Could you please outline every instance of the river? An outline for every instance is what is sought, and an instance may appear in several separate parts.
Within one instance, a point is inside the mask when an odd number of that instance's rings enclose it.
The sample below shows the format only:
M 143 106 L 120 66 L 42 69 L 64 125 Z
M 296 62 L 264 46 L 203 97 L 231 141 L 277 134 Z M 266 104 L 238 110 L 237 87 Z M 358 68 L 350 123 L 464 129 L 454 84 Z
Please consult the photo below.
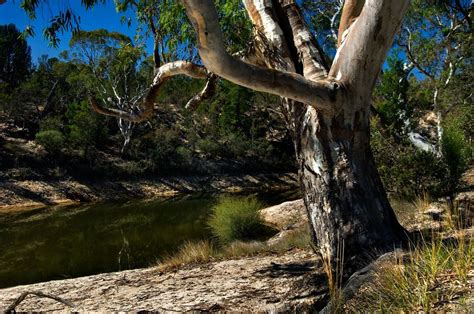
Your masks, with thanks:
M 162 258 L 173 253 L 185 242 L 212 238 L 207 223 L 211 210 L 219 195 L 190 195 L 181 197 L 146 200 L 128 200 L 95 204 L 40 208 L 22 212 L 0 213 L 0 288 L 59 279 L 71 278 L 95 274 L 150 266 L 155 264 Z M 256 196 L 266 204 L 272 205 L 298 197 L 296 192 L 288 193 L 261 193 Z

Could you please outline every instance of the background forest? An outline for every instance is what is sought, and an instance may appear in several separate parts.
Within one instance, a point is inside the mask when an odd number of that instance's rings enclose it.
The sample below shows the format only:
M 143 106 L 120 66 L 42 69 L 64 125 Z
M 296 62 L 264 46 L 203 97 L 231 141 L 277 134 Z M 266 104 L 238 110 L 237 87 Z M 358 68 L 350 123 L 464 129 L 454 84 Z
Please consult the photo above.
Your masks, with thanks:
M 144 15 L 146 2 L 117 1 L 117 10 L 133 10 L 143 27 L 135 38 L 102 29 L 83 31 L 74 30 L 69 49 L 56 57 L 43 56 L 33 61 L 27 37 L 13 24 L 0 26 L 0 170 L 4 178 L 14 179 L 67 177 L 110 180 L 156 176 L 241 173 L 284 172 L 296 171 L 290 134 L 280 111 L 278 98 L 245 89 L 223 80 L 218 80 L 215 94 L 192 110 L 186 109 L 186 103 L 201 90 L 205 80 L 192 80 L 182 77 L 170 79 L 156 101 L 154 118 L 145 123 L 135 124 L 100 115 L 93 111 L 87 99 L 91 94 L 105 105 L 131 111 L 136 111 L 154 76 L 157 60 L 168 61 L 178 57 L 194 60 L 197 52 L 189 48 L 193 36 L 189 25 L 182 20 L 183 8 L 174 2 L 147 6 L 161 13 L 154 19 Z M 380 77 L 373 100 L 372 147 L 387 191 L 402 196 L 410 197 L 427 193 L 435 196 L 452 194 L 459 187 L 461 175 L 473 161 L 474 108 L 473 103 L 473 46 L 470 1 L 414 1 Z M 303 2 L 309 27 L 321 34 L 320 41 L 327 50 L 334 52 L 341 1 Z M 232 19 L 230 25 L 242 25 L 233 29 L 225 29 L 231 52 L 250 47 L 246 40 L 252 30 L 237 8 L 239 1 L 222 2 L 224 19 Z M 155 37 L 155 49 L 152 56 L 148 55 L 142 41 L 147 36 Z M 54 32 L 45 32 L 54 44 Z

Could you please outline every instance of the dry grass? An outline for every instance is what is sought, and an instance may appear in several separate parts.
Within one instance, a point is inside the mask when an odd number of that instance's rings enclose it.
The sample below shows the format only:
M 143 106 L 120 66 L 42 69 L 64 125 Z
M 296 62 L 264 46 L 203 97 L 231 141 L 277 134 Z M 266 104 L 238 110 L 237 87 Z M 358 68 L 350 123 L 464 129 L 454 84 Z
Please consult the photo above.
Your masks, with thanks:
M 213 245 L 211 241 L 189 242 L 185 243 L 179 250 L 178 253 L 158 262 L 158 266 L 160 270 L 164 271 L 178 268 L 185 265 L 204 263 L 214 260 L 220 260 L 253 256 L 263 254 L 267 254 L 284 252 L 295 248 L 306 249 L 310 249 L 310 240 L 309 229 L 307 227 L 293 230 L 284 234 L 284 236 L 276 241 L 266 242 L 268 241 L 251 241 L 247 242 L 241 241 L 234 241 L 229 244 L 219 248 Z
M 198 242 L 187 242 L 181 247 L 176 255 L 170 256 L 162 261 L 160 261 L 158 266 L 160 270 L 169 270 L 179 268 L 180 266 L 192 264 L 209 262 L 211 260 L 216 257 L 216 251 L 213 245 L 210 241 L 200 241 Z
M 395 264 L 391 263 L 381 266 L 377 273 L 374 281 L 364 288 L 360 295 L 350 302 L 347 306 L 349 310 L 362 310 L 370 312 L 416 312 L 420 311 L 427 312 L 442 310 L 447 306 L 457 303 L 457 310 L 463 310 L 461 299 L 469 297 L 469 293 L 474 287 L 474 239 L 465 239 L 463 235 L 452 241 L 446 241 L 439 238 L 430 241 L 422 240 L 421 244 L 411 250 L 406 259 Z
M 423 194 L 423 195 L 416 197 L 412 202 L 416 212 L 419 213 L 423 213 L 429 209 L 431 204 L 431 200 L 428 194 Z

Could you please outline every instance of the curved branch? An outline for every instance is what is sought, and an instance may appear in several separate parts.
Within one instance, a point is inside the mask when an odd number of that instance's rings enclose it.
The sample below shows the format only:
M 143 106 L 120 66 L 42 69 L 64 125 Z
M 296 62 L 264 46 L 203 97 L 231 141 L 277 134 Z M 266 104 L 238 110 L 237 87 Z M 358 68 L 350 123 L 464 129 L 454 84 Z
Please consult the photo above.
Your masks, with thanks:
M 206 84 L 201 92 L 196 95 L 188 101 L 184 109 L 188 109 L 195 110 L 200 103 L 205 100 L 208 99 L 214 95 L 216 90 L 217 76 L 213 75 L 215 74 L 210 74 L 207 80 Z
M 154 107 L 154 101 L 163 83 L 169 78 L 176 75 L 186 75 L 193 78 L 198 78 L 202 79 L 207 77 L 208 73 L 205 68 L 186 61 L 175 61 L 161 66 L 158 70 L 152 85 L 144 99 L 142 106 L 138 112 L 127 112 L 122 110 L 111 108 L 107 108 L 100 105 L 94 97 L 90 96 L 89 100 L 93 109 L 97 112 L 101 114 L 118 118 L 133 122 L 141 122 L 149 118 L 153 115 Z
M 305 79 L 303 76 L 293 73 L 263 68 L 248 64 L 229 55 L 225 49 L 223 36 L 220 30 L 218 22 L 218 16 L 212 0 L 184 0 L 184 4 L 188 16 L 196 31 L 199 53 L 202 60 L 207 69 L 217 75 L 244 87 L 285 97 L 325 110 L 332 110 L 332 101 L 338 86 L 335 82 L 328 80 L 324 80 L 315 82 Z

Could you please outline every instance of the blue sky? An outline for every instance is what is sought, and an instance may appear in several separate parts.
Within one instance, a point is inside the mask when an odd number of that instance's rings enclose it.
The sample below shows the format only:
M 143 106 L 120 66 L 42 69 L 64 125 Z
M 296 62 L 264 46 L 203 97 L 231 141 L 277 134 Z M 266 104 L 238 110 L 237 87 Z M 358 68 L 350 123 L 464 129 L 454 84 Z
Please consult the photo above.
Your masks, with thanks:
M 122 14 L 116 13 L 114 4 L 112 0 L 108 0 L 105 5 L 98 5 L 89 10 L 85 10 L 80 4 L 80 0 L 53 0 L 47 1 L 50 5 L 45 5 L 37 11 L 37 16 L 36 20 L 30 20 L 26 14 L 20 7 L 21 0 L 7 0 L 6 4 L 0 5 L 0 24 L 15 24 L 20 31 L 24 30 L 26 26 L 30 25 L 34 27 L 35 35 L 27 40 L 32 49 L 32 61 L 36 64 L 38 57 L 46 54 L 51 57 L 56 56 L 61 52 L 68 49 L 68 43 L 71 37 L 71 33 L 65 33 L 59 36 L 61 40 L 58 48 L 49 47 L 48 42 L 42 35 L 42 30 L 47 24 L 51 17 L 58 13 L 59 9 L 64 9 L 70 7 L 81 19 L 81 29 L 88 30 L 102 28 L 123 33 L 133 38 L 136 31 L 136 23 L 133 12 L 129 12 L 125 15 L 133 20 L 130 27 L 120 22 Z M 147 47 L 152 47 L 151 37 L 147 42 Z

